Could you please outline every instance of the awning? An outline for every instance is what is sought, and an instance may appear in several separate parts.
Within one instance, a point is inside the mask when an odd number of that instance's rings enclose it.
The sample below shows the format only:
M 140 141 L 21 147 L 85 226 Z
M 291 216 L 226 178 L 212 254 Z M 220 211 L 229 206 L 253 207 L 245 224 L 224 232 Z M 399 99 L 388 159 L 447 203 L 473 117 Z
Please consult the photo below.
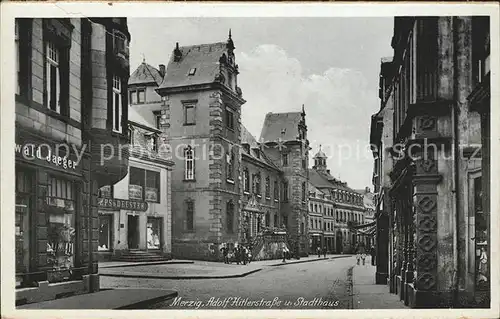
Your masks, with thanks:
M 374 225 L 367 229 L 361 230 L 358 231 L 359 235 L 360 234 L 371 236 L 375 234 L 376 230 L 376 225 Z
M 376 226 L 376 221 L 374 221 L 366 224 L 358 225 L 354 225 L 349 228 L 353 229 L 361 229 L 373 226 Z

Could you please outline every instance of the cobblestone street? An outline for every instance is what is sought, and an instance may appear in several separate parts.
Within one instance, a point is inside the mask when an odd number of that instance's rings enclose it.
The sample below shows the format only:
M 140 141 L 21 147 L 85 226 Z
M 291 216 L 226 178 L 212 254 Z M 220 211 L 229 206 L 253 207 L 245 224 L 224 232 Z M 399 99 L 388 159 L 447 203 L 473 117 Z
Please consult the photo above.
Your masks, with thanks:
M 261 271 L 241 278 L 219 279 L 171 280 L 140 278 L 101 277 L 101 288 L 126 288 L 131 287 L 146 288 L 172 289 L 179 292 L 180 301 L 193 301 L 192 305 L 186 304 L 182 305 L 174 299 L 152 306 L 152 308 L 171 309 L 194 309 L 198 307 L 203 309 L 240 308 L 252 309 L 252 306 L 238 306 L 238 302 L 243 303 L 247 297 L 249 301 L 266 301 L 271 302 L 277 297 L 276 301 L 282 301 L 279 305 L 273 305 L 272 309 L 283 309 L 287 308 L 302 309 L 314 308 L 343 309 L 348 309 L 352 307 L 352 298 L 349 294 L 349 284 L 347 278 L 348 269 L 354 265 L 355 261 L 354 257 L 348 257 L 271 267 L 266 265 Z M 291 302 L 290 306 L 285 306 L 285 301 Z M 225 268 L 229 265 L 220 264 Z M 235 299 L 225 299 L 231 297 Z M 232 267 L 241 267 L 236 265 Z

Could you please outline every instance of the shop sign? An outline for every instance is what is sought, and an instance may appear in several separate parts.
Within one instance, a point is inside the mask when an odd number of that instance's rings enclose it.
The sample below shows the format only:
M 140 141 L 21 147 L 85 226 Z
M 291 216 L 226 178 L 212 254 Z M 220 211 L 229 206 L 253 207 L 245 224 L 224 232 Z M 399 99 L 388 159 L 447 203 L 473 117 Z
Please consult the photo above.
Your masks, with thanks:
M 148 202 L 129 200 L 124 199 L 102 198 L 98 198 L 97 205 L 102 208 L 114 209 L 118 210 L 121 209 L 128 210 L 143 211 L 147 211 L 148 207 Z
M 76 146 L 69 146 L 65 144 L 51 145 L 44 143 L 40 144 L 30 143 L 20 144 L 16 143 L 15 150 L 16 155 L 28 160 L 40 160 L 61 168 L 68 170 L 76 170 L 79 163 L 83 155 L 84 149 L 80 151 L 74 148 Z M 76 155 L 76 160 L 68 158 L 68 154 L 73 147 Z

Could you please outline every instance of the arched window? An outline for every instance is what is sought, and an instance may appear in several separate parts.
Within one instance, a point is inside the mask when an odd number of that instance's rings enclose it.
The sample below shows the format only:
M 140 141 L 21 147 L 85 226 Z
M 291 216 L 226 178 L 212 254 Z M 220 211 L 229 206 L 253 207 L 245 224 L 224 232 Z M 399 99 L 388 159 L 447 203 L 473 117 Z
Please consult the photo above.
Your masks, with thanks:
M 233 233 L 234 231 L 234 205 L 232 200 L 231 200 L 227 202 L 226 212 L 226 216 L 227 232 L 229 233 Z
M 185 173 L 185 180 L 194 180 L 195 178 L 195 169 L 194 150 L 191 146 L 189 146 L 184 149 Z
M 244 185 L 244 191 L 248 193 L 249 191 L 250 185 L 250 181 L 248 168 L 245 168 L 244 171 L 243 175 Z

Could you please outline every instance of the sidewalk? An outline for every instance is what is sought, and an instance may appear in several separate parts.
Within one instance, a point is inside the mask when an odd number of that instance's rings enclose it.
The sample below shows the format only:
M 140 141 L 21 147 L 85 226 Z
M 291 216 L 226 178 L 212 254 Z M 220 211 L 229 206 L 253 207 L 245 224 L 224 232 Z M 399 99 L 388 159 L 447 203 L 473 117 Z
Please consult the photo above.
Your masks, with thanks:
M 138 262 L 123 262 L 119 261 L 101 262 L 98 263 L 98 267 L 101 268 L 107 268 L 124 267 L 128 267 L 144 265 L 150 265 L 171 264 L 190 264 L 194 263 L 194 261 L 186 260 L 181 260 L 171 259 L 173 260 L 164 261 L 160 261 Z
M 337 258 L 350 257 L 350 255 L 327 255 L 326 259 L 323 255 L 319 258 L 315 256 L 304 257 L 298 260 L 288 260 L 284 263 L 280 260 L 275 260 L 253 261 L 248 265 L 226 264 L 219 262 L 196 261 L 188 263 L 145 263 L 137 264 L 131 263 L 127 264 L 122 267 L 108 264 L 103 268 L 99 263 L 99 272 L 100 276 L 120 277 L 146 278 L 167 279 L 174 279 L 178 280 L 187 279 L 212 279 L 235 278 L 244 277 L 257 272 L 267 267 L 285 266 L 293 264 L 318 261 Z
M 375 284 L 375 277 L 376 267 L 370 264 L 370 260 L 368 257 L 365 265 L 355 265 L 352 270 L 352 281 L 353 309 L 408 309 L 397 295 L 389 293 L 389 289 L 387 285 L 379 285 Z
M 130 289 L 118 289 L 102 290 L 98 292 L 85 294 L 59 299 L 25 305 L 16 307 L 18 309 L 143 309 L 149 305 L 165 301 L 176 297 L 178 293 L 172 290 L 150 289 Z

